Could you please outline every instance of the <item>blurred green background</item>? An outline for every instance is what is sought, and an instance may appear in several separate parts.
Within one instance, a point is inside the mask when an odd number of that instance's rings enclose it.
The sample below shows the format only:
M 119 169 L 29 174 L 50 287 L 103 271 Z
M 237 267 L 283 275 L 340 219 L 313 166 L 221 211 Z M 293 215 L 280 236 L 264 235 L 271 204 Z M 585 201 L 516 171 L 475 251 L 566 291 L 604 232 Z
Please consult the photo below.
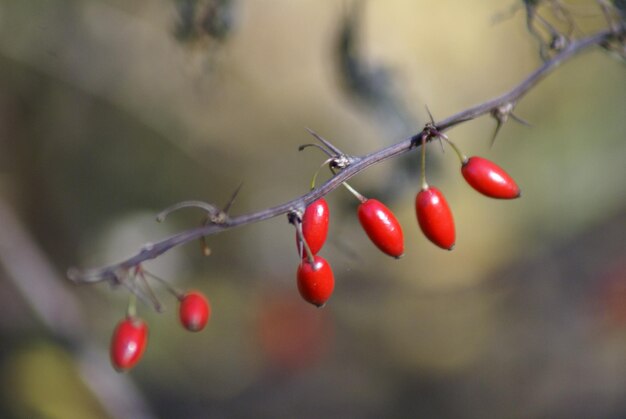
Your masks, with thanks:
M 182 289 L 197 288 L 208 294 L 214 311 L 208 329 L 199 334 L 185 333 L 176 321 L 176 301 L 161 288 L 156 290 L 167 311 L 159 315 L 143 304 L 138 311 L 150 324 L 150 341 L 143 361 L 128 374 L 118 375 L 108 364 L 107 347 L 114 325 L 125 313 L 128 293 L 105 285 L 75 286 L 63 276 L 69 266 L 91 267 L 114 262 L 138 250 L 142 244 L 199 224 L 202 215 L 191 210 L 178 212 L 161 225 L 154 222 L 155 213 L 179 200 L 198 199 L 222 205 L 241 181 L 244 185 L 231 213 L 240 214 L 279 204 L 304 193 L 324 156 L 312 149 L 298 153 L 298 145 L 313 141 L 304 127 L 313 129 L 350 154 L 363 155 L 420 131 L 426 119 L 426 103 L 438 120 L 510 89 L 540 64 L 537 41 L 527 34 L 523 10 L 503 20 L 514 2 L 371 0 L 362 4 L 331 0 L 154 0 L 0 1 L 0 417 L 13 418 L 297 418 L 397 417 L 456 418 L 626 418 L 626 128 L 624 64 L 600 49 L 584 52 L 551 75 L 519 102 L 515 113 L 532 123 L 531 129 L 512 122 L 504 126 L 493 148 L 488 148 L 495 122 L 486 116 L 447 133 L 468 155 L 483 155 L 504 167 L 521 185 L 524 198 L 511 202 L 492 201 L 477 194 L 462 181 L 454 154 L 429 146 L 428 180 L 445 192 L 456 218 L 457 242 L 454 252 L 441 251 L 420 235 L 412 204 L 419 185 L 415 152 L 369 169 L 350 181 L 356 188 L 389 204 L 405 228 L 406 256 L 397 262 L 379 252 L 367 239 L 355 218 L 356 200 L 341 188 L 328 195 L 332 215 L 329 240 L 321 253 L 332 264 L 337 283 L 332 300 L 321 310 L 302 301 L 296 289 L 294 231 L 282 217 L 207 238 L 213 255 L 203 258 L 196 242 L 170 252 L 144 267 Z M 607 25 L 594 1 L 566 1 L 577 23 L 576 37 Z

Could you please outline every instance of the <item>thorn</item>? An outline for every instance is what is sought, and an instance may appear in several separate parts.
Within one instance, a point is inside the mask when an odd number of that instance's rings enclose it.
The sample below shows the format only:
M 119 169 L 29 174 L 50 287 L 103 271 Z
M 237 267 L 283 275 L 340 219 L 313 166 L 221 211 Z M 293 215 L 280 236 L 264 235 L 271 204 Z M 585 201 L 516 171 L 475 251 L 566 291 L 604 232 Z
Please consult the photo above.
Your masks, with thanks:
M 492 117 L 496 120 L 497 124 L 493 135 L 491 140 L 490 147 L 492 147 L 495 143 L 496 138 L 501 128 L 508 120 L 509 116 L 518 122 L 522 123 L 524 125 L 530 126 L 530 124 L 514 115 L 513 110 L 516 103 L 508 102 L 503 104 L 492 109 L 490 113 Z
M 345 155 L 345 154 L 331 143 L 325 139 L 309 128 L 306 128 L 307 131 L 319 141 L 321 142 L 337 156 L 341 155 Z
M 426 110 L 429 116 L 430 121 L 433 126 L 435 125 L 435 122 L 432 114 L 428 106 L 429 105 L 425 105 Z
M 336 156 L 335 155 L 325 148 L 317 144 L 314 144 L 308 143 L 306 144 L 301 145 L 298 147 L 298 151 L 302 151 L 306 148 L 310 147 L 314 147 L 319 149 L 323 152 L 328 156 L 332 158 Z
M 243 181 L 241 181 L 231 196 L 229 200 L 222 211 L 222 212 L 227 214 L 235 200 L 243 185 Z
M 494 146 L 497 135 L 499 132 L 503 124 L 503 121 L 500 119 L 496 118 L 497 125 L 494 131 L 492 138 L 491 137 L 490 148 L 491 148 Z
M 528 127 L 532 127 L 532 124 L 531 124 L 525 120 L 519 117 L 513 113 L 511 111 L 510 115 L 512 119 L 521 124 Z

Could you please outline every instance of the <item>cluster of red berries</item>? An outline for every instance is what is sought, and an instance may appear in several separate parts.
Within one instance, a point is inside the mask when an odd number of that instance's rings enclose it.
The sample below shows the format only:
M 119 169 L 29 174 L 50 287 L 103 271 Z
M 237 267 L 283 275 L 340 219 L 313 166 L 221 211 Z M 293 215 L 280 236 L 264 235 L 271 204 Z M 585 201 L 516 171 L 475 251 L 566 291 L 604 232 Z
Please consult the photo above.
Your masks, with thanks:
M 126 371 L 134 367 L 142 357 L 147 345 L 148 335 L 148 327 L 146 322 L 134 314 L 134 298 L 130 304 L 127 316 L 118 323 L 112 335 L 110 350 L 111 361 L 114 368 L 121 372 Z M 184 294 L 176 294 L 179 301 L 179 318 L 182 325 L 187 331 L 198 332 L 205 327 L 211 315 L 211 308 L 208 300 L 205 295 L 198 291 L 190 291 Z
M 334 275 L 328 262 L 317 254 L 321 249 L 327 237 L 329 222 L 329 211 L 327 201 L 321 197 L 307 207 L 301 217 L 295 217 L 297 243 L 301 258 L 297 273 L 298 290 L 305 300 L 319 307 L 323 306 L 330 297 L 334 288 Z M 452 212 L 440 190 L 427 184 L 425 178 L 425 138 L 422 140 L 422 187 L 415 198 L 415 206 L 417 221 L 424 235 L 433 243 L 442 248 L 450 250 L 454 247 L 456 236 Z M 368 237 L 383 252 L 397 259 L 404 254 L 404 241 L 402 229 L 394 214 L 386 206 L 376 199 L 367 199 L 345 183 L 344 184 L 361 202 L 358 208 L 358 218 Z M 436 132 L 435 136 L 444 138 L 456 152 L 461 162 L 461 172 L 468 184 L 483 195 L 498 199 L 512 199 L 520 196 L 520 190 L 515 181 L 501 168 L 492 162 L 481 157 L 466 158 L 453 143 L 442 134 Z
M 421 230 L 430 241 L 441 248 L 451 250 L 455 243 L 455 227 L 452 213 L 441 191 L 427 184 L 425 173 L 425 153 L 427 140 L 435 138 L 445 140 L 455 151 L 461 162 L 461 172 L 468 184 L 483 195 L 499 199 L 512 199 L 520 196 L 520 189 L 512 178 L 501 168 L 489 160 L 479 157 L 468 158 L 461 153 L 456 145 L 430 125 L 430 131 L 422 136 L 422 158 L 421 189 L 417 194 L 415 201 L 416 217 Z M 319 307 L 323 306 L 332 295 L 335 283 L 333 272 L 328 262 L 318 254 L 327 239 L 329 224 L 329 208 L 326 200 L 322 197 L 308 205 L 303 212 L 293 211 L 289 213 L 289 221 L 296 226 L 296 241 L 301 260 L 297 272 L 297 283 L 299 292 L 305 301 Z M 400 258 L 404 253 L 404 238 L 402 228 L 391 210 L 377 199 L 368 199 L 344 182 L 344 186 L 360 201 L 357 212 L 359 221 L 366 234 L 376 247 L 389 256 Z M 135 299 L 133 293 L 127 316 L 118 323 L 112 337 L 110 352 L 112 364 L 119 371 L 130 370 L 141 358 L 147 345 L 148 327 L 144 321 L 135 315 Z M 184 328 L 193 332 L 202 330 L 209 320 L 211 309 L 207 298 L 197 290 L 183 294 L 170 287 L 167 282 L 137 267 L 133 278 L 140 277 L 147 286 L 145 274 L 158 280 L 179 300 L 179 318 Z M 327 148 L 320 147 L 330 158 L 326 161 L 333 172 L 347 161 L 347 157 L 324 139 L 313 133 Z M 237 190 L 224 210 L 215 212 L 215 207 L 208 205 L 200 206 L 211 215 L 207 219 L 217 223 L 227 218 L 226 212 L 234 200 Z M 191 201 L 178 204 L 164 211 L 158 218 L 164 218 L 169 212 L 188 206 L 198 206 L 198 202 Z M 206 243 L 202 241 L 204 254 L 210 253 Z M 312 188 L 315 183 L 316 174 L 313 179 Z
M 324 198 L 320 198 L 307 207 L 300 221 L 301 234 L 297 233 L 297 242 L 301 256 L 301 260 L 297 273 L 298 288 L 301 295 L 305 300 L 319 307 L 325 304 L 332 294 L 334 287 L 334 276 L 329 264 L 325 259 L 317 255 L 321 249 L 327 237 L 329 222 L 329 215 L 328 204 Z M 402 229 L 394 214 L 386 206 L 376 199 L 367 199 L 347 185 L 361 202 L 357 212 L 360 223 L 371 241 L 383 252 L 393 257 L 398 258 L 404 254 L 404 241 Z

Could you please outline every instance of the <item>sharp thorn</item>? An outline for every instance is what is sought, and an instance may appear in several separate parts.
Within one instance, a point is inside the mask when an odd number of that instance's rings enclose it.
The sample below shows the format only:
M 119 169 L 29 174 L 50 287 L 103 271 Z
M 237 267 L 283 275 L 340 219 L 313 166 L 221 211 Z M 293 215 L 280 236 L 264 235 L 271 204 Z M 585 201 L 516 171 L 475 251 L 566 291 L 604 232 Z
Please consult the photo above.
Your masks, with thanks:
M 503 123 L 500 119 L 496 119 L 497 123 L 497 125 L 494 131 L 492 138 L 491 137 L 490 148 L 491 148 L 494 146 L 496 138 L 503 124 Z
M 334 155 L 343 155 L 345 154 L 331 143 L 325 139 L 309 128 L 305 129 L 315 138 L 322 143 L 330 150 L 336 154 Z
M 243 185 L 243 181 L 241 181 L 229 199 L 223 210 L 224 213 L 228 213 L 230 209 L 241 189 Z
M 299 146 L 298 150 L 301 151 L 309 147 L 314 147 L 319 149 L 323 152 L 328 156 L 332 158 L 333 158 L 336 156 L 330 152 L 330 151 L 323 147 L 318 144 L 314 144 L 308 143 L 309 144 L 304 144 Z
M 510 113 L 511 118 L 515 120 L 517 122 L 523 125 L 528 127 L 532 127 L 532 124 L 521 118 L 512 113 Z
M 425 105 L 426 110 L 429 116 L 430 122 L 433 124 L 431 125 L 435 125 L 435 122 L 432 114 L 428 106 L 429 105 Z

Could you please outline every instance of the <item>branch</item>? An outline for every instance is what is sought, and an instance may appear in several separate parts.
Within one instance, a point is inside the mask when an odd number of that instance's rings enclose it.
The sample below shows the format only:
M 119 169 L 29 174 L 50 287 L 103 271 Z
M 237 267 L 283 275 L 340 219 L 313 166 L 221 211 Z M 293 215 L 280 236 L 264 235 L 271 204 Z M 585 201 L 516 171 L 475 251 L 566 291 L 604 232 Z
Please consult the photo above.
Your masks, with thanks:
M 306 194 L 279 205 L 252 213 L 225 219 L 220 223 L 212 223 L 178 233 L 155 243 L 146 243 L 138 253 L 120 262 L 98 268 L 83 270 L 69 268 L 67 275 L 75 283 L 94 283 L 107 280 L 118 283 L 129 270 L 145 261 L 153 259 L 175 247 L 203 237 L 241 226 L 265 220 L 295 211 L 304 211 L 307 205 L 335 189 L 344 182 L 373 165 L 408 152 L 420 146 L 421 138 L 425 137 L 427 141 L 432 140 L 432 131 L 442 132 L 462 123 L 486 114 L 512 108 L 512 106 L 540 81 L 563 63 L 579 53 L 593 46 L 600 45 L 604 46 L 624 35 L 615 33 L 610 30 L 604 30 L 591 36 L 573 41 L 562 50 L 547 61 L 511 90 L 500 96 L 460 112 L 434 124 L 427 124 L 422 131 L 411 137 L 392 145 L 361 157 L 350 156 L 350 165 L 343 169 L 322 185 Z
M 443 131 L 461 123 L 475 118 L 507 104 L 516 102 L 553 70 L 561 64 L 571 58 L 578 53 L 592 46 L 605 44 L 617 36 L 608 30 L 606 30 L 590 36 L 573 42 L 566 46 L 561 52 L 545 62 L 525 79 L 511 90 L 500 96 L 460 112 L 444 120 L 437 124 L 438 129 Z

